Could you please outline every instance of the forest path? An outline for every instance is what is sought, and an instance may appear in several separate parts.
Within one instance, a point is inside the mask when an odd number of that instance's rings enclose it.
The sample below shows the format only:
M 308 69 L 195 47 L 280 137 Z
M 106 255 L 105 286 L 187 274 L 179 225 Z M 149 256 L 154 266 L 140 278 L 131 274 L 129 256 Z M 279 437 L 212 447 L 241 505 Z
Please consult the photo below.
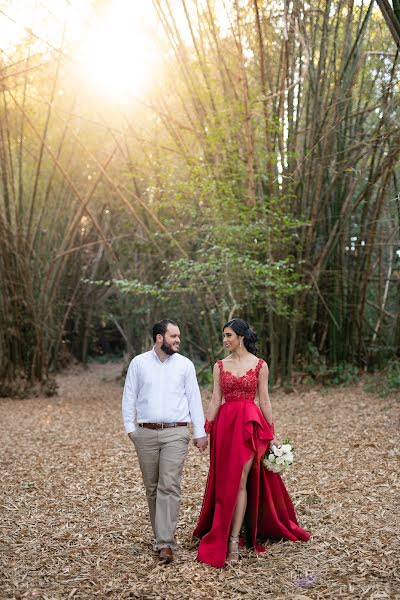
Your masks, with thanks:
M 264 555 L 245 552 L 237 567 L 218 570 L 195 562 L 196 552 L 190 546 L 191 534 L 200 510 L 208 466 L 208 454 L 200 454 L 191 444 L 184 474 L 181 516 L 178 532 L 179 546 L 173 566 L 160 566 L 151 548 L 151 535 L 144 492 L 133 447 L 123 431 L 120 413 L 121 383 L 116 380 L 121 368 L 120 364 L 92 365 L 86 371 L 77 366 L 58 376 L 59 390 L 58 397 L 23 400 L 0 399 L 0 464 L 2 484 L 0 554 L 0 599 L 135 598 L 152 600 L 201 599 L 306 599 L 367 598 L 372 600 L 400 598 L 399 547 L 399 401 L 378 398 L 363 392 L 362 386 L 306 390 L 289 395 L 278 391 L 271 394 L 278 433 L 291 439 L 297 451 L 296 463 L 284 479 L 296 507 L 300 524 L 313 533 L 310 543 L 275 542 Z

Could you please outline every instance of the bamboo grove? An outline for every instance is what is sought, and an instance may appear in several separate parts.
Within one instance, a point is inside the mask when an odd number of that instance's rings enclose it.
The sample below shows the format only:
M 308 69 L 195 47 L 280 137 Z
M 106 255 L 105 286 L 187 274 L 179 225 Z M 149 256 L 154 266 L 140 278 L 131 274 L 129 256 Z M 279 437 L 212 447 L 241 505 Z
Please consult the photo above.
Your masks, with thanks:
M 48 43 L 28 28 L 22 42 L 0 58 L 0 394 L 21 394 L 39 384 L 53 394 L 52 374 L 73 356 L 85 362 L 104 331 L 115 331 L 127 357 L 148 348 L 150 324 L 165 315 L 178 321 L 183 332 L 184 350 L 195 360 L 206 379 L 213 362 L 222 354 L 221 325 L 233 315 L 245 317 L 258 332 L 260 353 L 270 362 L 272 380 L 291 388 L 294 371 L 307 370 L 311 364 L 334 369 L 346 364 L 373 371 L 400 354 L 400 323 L 399 154 L 400 140 L 399 48 L 377 2 L 346 0 L 234 0 L 222 3 L 211 0 L 154 0 L 158 51 L 164 62 L 148 93 L 118 108 L 84 93 L 79 84 L 64 22 L 58 44 Z M 224 7 L 223 28 L 217 7 Z

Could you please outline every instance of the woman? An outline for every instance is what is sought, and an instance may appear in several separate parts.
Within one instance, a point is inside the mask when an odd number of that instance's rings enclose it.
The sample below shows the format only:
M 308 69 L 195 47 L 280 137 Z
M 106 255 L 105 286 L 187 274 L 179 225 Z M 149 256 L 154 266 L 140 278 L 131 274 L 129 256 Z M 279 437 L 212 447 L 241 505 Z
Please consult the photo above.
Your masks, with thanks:
M 275 537 L 307 541 L 311 535 L 299 527 L 292 503 L 280 476 L 264 468 L 261 461 L 269 446 L 275 443 L 272 410 L 268 392 L 268 368 L 266 363 L 255 356 L 256 335 L 243 319 L 231 319 L 223 328 L 224 345 L 230 353 L 228 357 L 217 362 L 214 368 L 214 387 L 211 401 L 207 411 L 206 430 L 210 435 L 210 469 L 202 509 L 194 536 L 201 539 L 198 550 L 198 560 L 215 567 L 223 567 L 225 563 L 234 565 L 239 559 L 239 536 L 244 520 L 247 543 L 258 551 L 265 551 L 264 547 L 257 544 L 256 537 Z M 254 403 L 257 394 L 260 408 Z

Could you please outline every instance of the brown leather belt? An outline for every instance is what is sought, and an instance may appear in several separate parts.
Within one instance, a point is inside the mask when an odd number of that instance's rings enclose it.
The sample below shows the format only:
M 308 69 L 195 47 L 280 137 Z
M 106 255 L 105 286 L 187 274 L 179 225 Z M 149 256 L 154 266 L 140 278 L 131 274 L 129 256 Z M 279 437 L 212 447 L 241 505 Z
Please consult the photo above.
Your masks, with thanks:
M 160 429 L 176 427 L 181 426 L 186 426 L 189 424 L 186 422 L 175 422 L 171 423 L 138 423 L 138 426 L 142 428 L 146 428 L 158 430 Z

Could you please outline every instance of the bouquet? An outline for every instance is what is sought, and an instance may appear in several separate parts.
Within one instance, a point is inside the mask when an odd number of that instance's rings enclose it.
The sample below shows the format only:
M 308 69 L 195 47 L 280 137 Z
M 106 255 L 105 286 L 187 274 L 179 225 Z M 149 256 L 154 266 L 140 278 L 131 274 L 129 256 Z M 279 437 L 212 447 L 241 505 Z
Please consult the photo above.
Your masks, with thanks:
M 264 464 L 265 468 L 272 471 L 276 473 L 282 473 L 287 471 L 289 467 L 293 463 L 294 459 L 294 450 L 289 441 L 290 440 L 285 440 L 281 446 L 272 445 L 269 453 L 265 455 L 264 460 Z

